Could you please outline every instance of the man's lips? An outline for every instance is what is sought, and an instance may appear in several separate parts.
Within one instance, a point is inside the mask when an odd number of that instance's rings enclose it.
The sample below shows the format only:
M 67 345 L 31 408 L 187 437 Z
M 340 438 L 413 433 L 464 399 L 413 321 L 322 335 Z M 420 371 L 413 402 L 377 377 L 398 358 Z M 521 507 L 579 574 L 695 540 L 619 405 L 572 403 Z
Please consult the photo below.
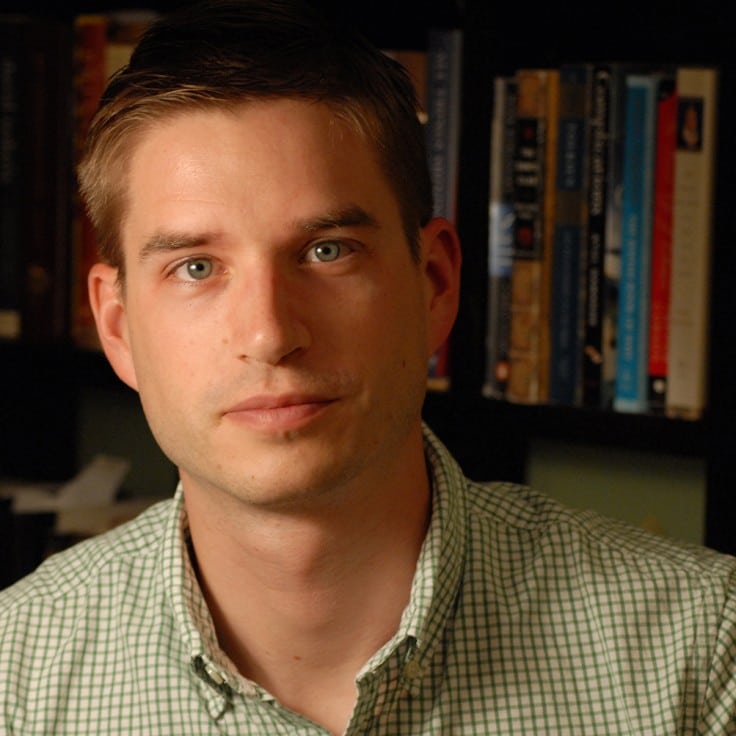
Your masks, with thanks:
M 268 394 L 252 396 L 230 408 L 227 412 L 241 412 L 267 410 L 275 410 L 304 405 L 321 404 L 331 403 L 334 399 L 330 397 L 314 394 L 303 394 L 294 393 L 275 395 Z
M 251 397 L 233 406 L 225 412 L 225 416 L 233 420 L 259 429 L 275 431 L 282 431 L 299 429 L 334 403 L 335 399 L 322 396 L 301 394 L 285 394 L 283 395 L 260 395 Z

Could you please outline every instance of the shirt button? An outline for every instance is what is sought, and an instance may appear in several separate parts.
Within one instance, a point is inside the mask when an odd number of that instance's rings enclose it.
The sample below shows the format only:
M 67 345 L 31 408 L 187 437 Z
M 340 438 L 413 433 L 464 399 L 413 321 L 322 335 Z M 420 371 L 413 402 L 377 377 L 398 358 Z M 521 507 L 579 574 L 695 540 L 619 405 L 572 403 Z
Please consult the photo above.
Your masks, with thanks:
M 417 679 L 421 677 L 423 672 L 422 667 L 416 660 L 411 660 L 405 664 L 403 670 L 404 678 L 409 681 Z

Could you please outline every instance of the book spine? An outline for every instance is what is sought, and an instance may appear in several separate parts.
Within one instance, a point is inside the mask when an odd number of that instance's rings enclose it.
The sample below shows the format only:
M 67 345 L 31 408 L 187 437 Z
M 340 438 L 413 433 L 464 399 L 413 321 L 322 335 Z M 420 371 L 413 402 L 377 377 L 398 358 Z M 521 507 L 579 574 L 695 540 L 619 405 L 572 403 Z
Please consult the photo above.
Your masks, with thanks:
M 552 277 L 550 381 L 549 402 L 577 406 L 581 399 L 580 365 L 582 350 L 582 298 L 584 253 L 583 248 L 586 233 L 587 193 L 587 145 L 590 115 L 589 104 L 590 66 L 583 65 L 563 65 L 560 70 L 559 130 L 558 138 L 556 186 L 552 257 Z
M 427 64 L 427 112 L 426 135 L 428 160 L 432 183 L 435 215 L 456 222 L 460 119 L 461 109 L 462 30 L 453 28 L 433 28 L 428 31 Z M 450 375 L 449 340 L 430 359 L 428 374 L 429 388 L 444 390 L 449 387 Z
M 660 81 L 657 106 L 656 138 L 653 209 L 650 314 L 648 344 L 648 395 L 649 411 L 653 413 L 664 413 L 667 378 L 667 356 L 672 235 L 674 168 L 677 100 L 674 74 L 665 74 Z
M 54 114 L 49 122 L 56 152 L 52 158 L 52 180 L 59 183 L 53 190 L 53 218 L 48 221 L 49 226 L 48 239 L 54 243 L 55 268 L 57 284 L 54 294 L 55 302 L 53 332 L 55 339 L 68 343 L 70 333 L 71 279 L 70 248 L 72 203 L 76 195 L 76 176 L 74 167 L 73 146 L 73 31 L 65 21 L 54 36 L 55 47 L 52 52 L 53 84 L 54 96 L 52 107 Z
M 699 419 L 706 408 L 710 270 L 712 238 L 713 191 L 718 73 L 715 69 L 682 67 L 676 71 L 678 98 L 675 170 L 668 360 L 668 388 L 666 398 L 666 413 L 670 416 L 688 419 Z
M 104 14 L 107 22 L 105 54 L 106 78 L 110 77 L 128 63 L 131 55 L 139 39 L 159 16 L 159 12 L 152 9 L 125 9 L 109 10 Z
M 24 172 L 23 152 L 25 144 L 24 133 L 28 130 L 24 120 L 25 108 L 23 97 L 24 49 L 20 32 L 24 21 L 19 18 L 9 17 L 0 19 L 0 339 L 18 339 L 21 334 L 21 292 L 20 288 L 23 227 L 22 218 L 24 190 Z
M 418 116 L 421 123 L 426 124 L 428 120 L 427 105 L 427 51 L 423 50 L 396 48 L 383 48 L 383 53 L 399 63 L 405 68 L 412 82 L 416 95 L 418 107 Z
M 509 370 L 509 342 L 514 210 L 513 205 L 513 162 L 516 108 L 516 80 L 511 77 L 499 77 L 494 80 L 494 102 L 491 137 L 488 267 L 488 298 L 486 352 L 486 375 L 483 392 L 488 398 L 505 399 Z
M 430 29 L 428 33 L 427 72 L 427 103 L 428 107 L 427 136 L 427 151 L 432 179 L 435 215 L 455 221 L 458 170 L 461 90 L 462 34 L 459 29 Z
M 518 96 L 514 164 L 514 215 L 509 376 L 507 399 L 523 403 L 540 403 L 548 400 L 549 356 L 549 301 L 551 265 L 551 245 L 550 220 L 554 199 L 551 191 L 556 161 L 556 135 L 559 74 L 558 70 L 522 69 L 517 72 Z
M 73 73 L 74 95 L 74 156 L 75 164 L 79 162 L 89 126 L 105 86 L 107 71 L 106 50 L 108 21 L 104 14 L 85 14 L 76 17 L 74 23 L 74 69 Z M 97 241 L 91 222 L 78 195 L 74 202 L 72 218 L 72 243 L 73 263 L 71 317 L 71 338 L 77 346 L 89 349 L 99 348 L 94 321 L 87 293 L 87 273 L 97 259 Z
M 592 407 L 603 407 L 603 323 L 605 284 L 604 277 L 604 256 L 606 244 L 606 231 L 607 201 L 609 189 L 609 156 L 611 95 L 613 88 L 610 68 L 595 67 L 591 76 L 589 140 L 587 163 L 588 188 L 587 193 L 587 221 L 585 235 L 585 248 L 583 338 L 581 364 L 582 405 Z
M 67 24 L 57 19 L 37 19 L 28 26 L 28 102 L 26 123 L 31 129 L 25 175 L 29 184 L 29 196 L 25 198 L 24 235 L 21 330 L 23 340 L 41 343 L 66 341 L 68 334 L 68 302 L 69 298 L 68 245 L 69 202 L 71 190 L 70 93 L 71 35 Z
M 633 74 L 626 77 L 626 122 L 624 146 L 623 177 L 621 275 L 619 299 L 617 364 L 614 409 L 624 412 L 646 412 L 648 405 L 647 376 L 648 361 L 647 357 L 651 266 L 651 219 L 656 121 L 657 79 L 655 75 Z
M 108 79 L 127 63 L 138 39 L 157 17 L 156 11 L 144 10 L 113 10 L 103 13 L 78 14 L 74 22 L 75 65 L 73 73 L 74 89 L 74 140 L 75 162 L 79 161 L 88 129 Z M 98 258 L 97 240 L 93 227 L 78 196 L 73 207 L 73 269 L 71 311 L 71 333 L 74 344 L 87 349 L 96 350 L 100 348 L 96 327 L 87 292 L 87 274 Z
M 551 357 L 551 321 L 552 299 L 553 247 L 555 234 L 557 162 L 558 150 L 560 73 L 557 69 L 548 71 L 546 106 L 545 110 L 546 120 L 545 147 L 545 174 L 543 208 L 543 240 L 542 273 L 540 300 L 540 335 L 539 376 L 539 394 L 536 402 L 549 402 L 550 367 Z
M 623 151 L 626 107 L 625 80 L 626 68 L 617 64 L 610 64 L 607 69 L 609 90 L 608 100 L 609 104 L 607 149 L 607 162 L 603 259 L 603 283 L 601 325 L 601 363 L 600 408 L 612 410 L 615 393 L 618 341 L 619 297 L 621 274 L 622 215 L 623 183 Z

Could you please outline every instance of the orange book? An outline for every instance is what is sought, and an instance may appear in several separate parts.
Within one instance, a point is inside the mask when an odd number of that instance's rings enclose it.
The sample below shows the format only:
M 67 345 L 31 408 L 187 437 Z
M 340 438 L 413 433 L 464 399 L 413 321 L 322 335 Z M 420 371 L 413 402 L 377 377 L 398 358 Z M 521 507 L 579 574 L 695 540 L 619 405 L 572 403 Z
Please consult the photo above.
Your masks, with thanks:
M 517 72 L 518 95 L 517 100 L 517 129 L 513 168 L 514 186 L 514 226 L 511 286 L 509 372 L 507 399 L 523 403 L 543 403 L 548 400 L 550 343 L 549 318 L 555 207 L 554 197 L 557 150 L 559 91 L 559 70 L 522 69 Z

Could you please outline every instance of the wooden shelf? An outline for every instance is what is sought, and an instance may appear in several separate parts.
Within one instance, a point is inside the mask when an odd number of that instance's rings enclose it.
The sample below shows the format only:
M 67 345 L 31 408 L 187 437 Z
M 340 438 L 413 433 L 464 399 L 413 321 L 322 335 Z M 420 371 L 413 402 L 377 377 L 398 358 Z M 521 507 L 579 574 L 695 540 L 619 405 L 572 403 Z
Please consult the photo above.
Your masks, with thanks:
M 689 421 L 651 415 L 625 414 L 607 411 L 548 405 L 522 405 L 479 397 L 474 393 L 449 392 L 445 393 L 429 393 L 425 405 L 425 417 L 431 426 L 436 426 L 439 434 L 447 433 L 450 443 L 460 444 L 463 439 L 476 432 L 495 440 L 477 448 L 477 454 L 465 453 L 471 475 L 483 469 L 505 469 L 511 474 L 509 480 L 524 480 L 523 462 L 509 465 L 506 460 L 488 457 L 494 453 L 516 456 L 520 452 L 510 450 L 510 446 L 518 446 L 524 455 L 530 442 L 536 439 L 547 439 L 568 443 L 626 449 L 647 452 L 696 457 L 705 457 L 708 449 L 708 420 Z

